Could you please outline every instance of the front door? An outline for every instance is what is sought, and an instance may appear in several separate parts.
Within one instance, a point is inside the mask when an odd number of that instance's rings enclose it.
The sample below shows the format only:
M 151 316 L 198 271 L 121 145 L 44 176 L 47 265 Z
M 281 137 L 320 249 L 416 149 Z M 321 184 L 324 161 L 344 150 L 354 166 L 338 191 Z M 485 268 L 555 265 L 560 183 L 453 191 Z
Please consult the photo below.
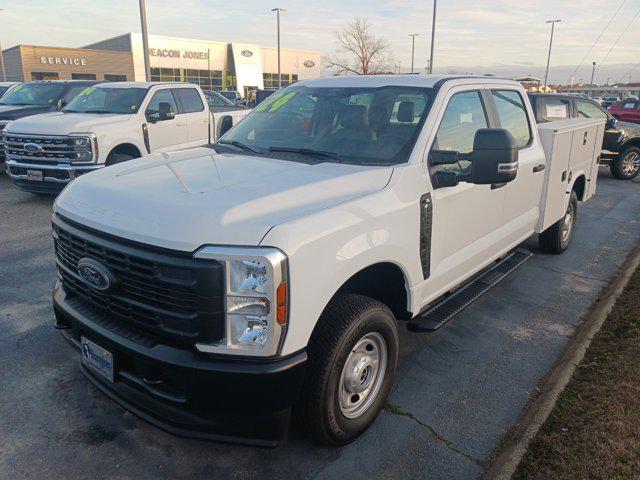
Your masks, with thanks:
M 170 89 L 162 89 L 155 92 L 149 102 L 145 110 L 145 114 L 148 120 L 147 125 L 151 153 L 169 151 L 184 146 L 187 142 L 187 126 L 185 121 L 181 117 L 174 95 Z M 175 114 L 175 118 L 164 120 L 158 120 L 159 104 L 163 102 L 169 103 Z
M 420 296 L 426 301 L 454 286 L 485 264 L 494 259 L 502 244 L 500 240 L 502 219 L 506 188 L 494 188 L 490 185 L 476 185 L 462 180 L 457 186 L 434 188 L 432 202 L 431 243 L 429 269 L 426 275 L 427 279 L 420 287 Z M 463 155 L 472 153 L 475 134 L 478 129 L 491 127 L 489 108 L 485 103 L 483 94 L 478 90 L 467 90 L 463 87 L 457 87 L 448 92 L 443 110 L 440 115 L 439 126 L 429 154 L 429 173 L 432 179 L 437 171 L 454 171 L 462 178 L 470 173 L 472 163 L 462 156 L 456 163 L 436 164 L 439 158 L 450 156 L 452 151 Z

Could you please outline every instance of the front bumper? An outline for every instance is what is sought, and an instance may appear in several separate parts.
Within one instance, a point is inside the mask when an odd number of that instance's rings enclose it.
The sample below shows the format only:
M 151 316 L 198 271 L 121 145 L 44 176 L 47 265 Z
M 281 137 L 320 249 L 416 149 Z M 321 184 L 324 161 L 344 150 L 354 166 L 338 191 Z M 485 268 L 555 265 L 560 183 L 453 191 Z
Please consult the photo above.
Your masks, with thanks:
M 66 340 L 78 350 L 81 335 L 113 353 L 114 383 L 102 379 L 81 364 L 81 370 L 94 385 L 126 409 L 167 432 L 185 437 L 264 446 L 274 446 L 287 437 L 291 408 L 297 401 L 301 390 L 306 366 L 306 355 L 304 351 L 274 362 L 259 362 L 248 360 L 230 360 L 212 357 L 189 350 L 162 344 L 149 347 L 122 333 L 107 316 L 78 306 L 73 297 L 69 299 L 61 284 L 57 281 L 53 296 L 54 309 L 58 328 Z
M 104 167 L 104 165 L 88 164 L 84 165 L 62 164 L 33 164 L 14 161 L 16 160 L 6 160 L 6 171 L 12 182 L 15 187 L 21 190 L 33 193 L 58 194 L 71 181 L 81 175 Z M 30 179 L 26 171 L 42 172 L 42 181 Z

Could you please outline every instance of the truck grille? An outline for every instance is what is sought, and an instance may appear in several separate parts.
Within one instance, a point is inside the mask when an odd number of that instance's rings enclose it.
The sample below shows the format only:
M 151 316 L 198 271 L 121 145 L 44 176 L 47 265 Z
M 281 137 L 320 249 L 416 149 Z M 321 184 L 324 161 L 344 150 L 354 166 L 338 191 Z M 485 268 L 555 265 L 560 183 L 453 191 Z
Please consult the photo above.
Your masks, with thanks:
M 74 144 L 77 138 L 66 136 L 38 136 L 14 134 L 10 134 L 4 133 L 4 152 L 7 159 L 17 161 L 34 164 L 77 163 L 81 162 L 85 163 L 92 161 L 91 145 L 80 147 Z M 79 155 L 86 155 L 80 158 Z
M 223 286 L 223 269 L 220 262 L 196 260 L 189 254 L 158 249 L 100 234 L 54 215 L 53 231 L 58 271 L 66 292 L 82 301 L 88 306 L 109 314 L 114 319 L 147 332 L 161 343 L 175 343 L 214 342 L 224 337 Z M 101 292 L 87 285 L 77 272 L 78 261 L 84 257 L 96 260 L 109 269 L 116 279 L 116 286 L 107 292 Z

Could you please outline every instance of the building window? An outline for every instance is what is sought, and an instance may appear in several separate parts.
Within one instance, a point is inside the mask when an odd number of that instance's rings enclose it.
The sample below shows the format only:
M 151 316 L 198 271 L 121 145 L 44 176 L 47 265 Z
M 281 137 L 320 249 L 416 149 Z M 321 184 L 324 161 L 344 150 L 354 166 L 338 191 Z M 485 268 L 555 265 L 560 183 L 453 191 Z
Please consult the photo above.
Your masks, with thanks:
M 38 80 L 58 80 L 60 75 L 56 72 L 32 72 L 31 75 L 31 79 L 35 81 Z
M 151 81 L 174 82 L 183 82 L 192 83 L 198 85 L 204 90 L 210 90 L 219 91 L 229 89 L 235 89 L 235 78 L 227 72 L 216 70 L 211 71 L 207 70 L 180 69 L 178 68 L 156 68 L 151 68 Z
M 75 80 L 97 80 L 97 78 L 96 74 L 76 73 L 72 73 L 72 79 Z
M 264 73 L 263 75 L 264 89 L 271 90 L 279 88 L 278 79 L 278 73 Z M 281 74 L 282 84 L 282 88 L 298 81 L 298 74 Z
M 114 74 L 105 74 L 104 76 L 104 80 L 108 82 L 123 82 L 127 81 L 127 77 L 126 75 Z

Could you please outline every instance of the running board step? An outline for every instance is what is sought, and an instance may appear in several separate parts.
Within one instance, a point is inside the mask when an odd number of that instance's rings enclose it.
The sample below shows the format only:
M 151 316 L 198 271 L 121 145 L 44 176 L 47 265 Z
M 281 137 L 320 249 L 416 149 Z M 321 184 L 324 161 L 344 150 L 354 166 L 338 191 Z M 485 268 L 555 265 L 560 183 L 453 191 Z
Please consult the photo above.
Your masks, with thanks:
M 497 284 L 533 255 L 529 250 L 519 248 L 513 251 L 504 258 L 483 272 L 479 276 L 456 291 L 406 324 L 409 331 L 416 332 L 431 332 L 438 329 L 465 308 Z

